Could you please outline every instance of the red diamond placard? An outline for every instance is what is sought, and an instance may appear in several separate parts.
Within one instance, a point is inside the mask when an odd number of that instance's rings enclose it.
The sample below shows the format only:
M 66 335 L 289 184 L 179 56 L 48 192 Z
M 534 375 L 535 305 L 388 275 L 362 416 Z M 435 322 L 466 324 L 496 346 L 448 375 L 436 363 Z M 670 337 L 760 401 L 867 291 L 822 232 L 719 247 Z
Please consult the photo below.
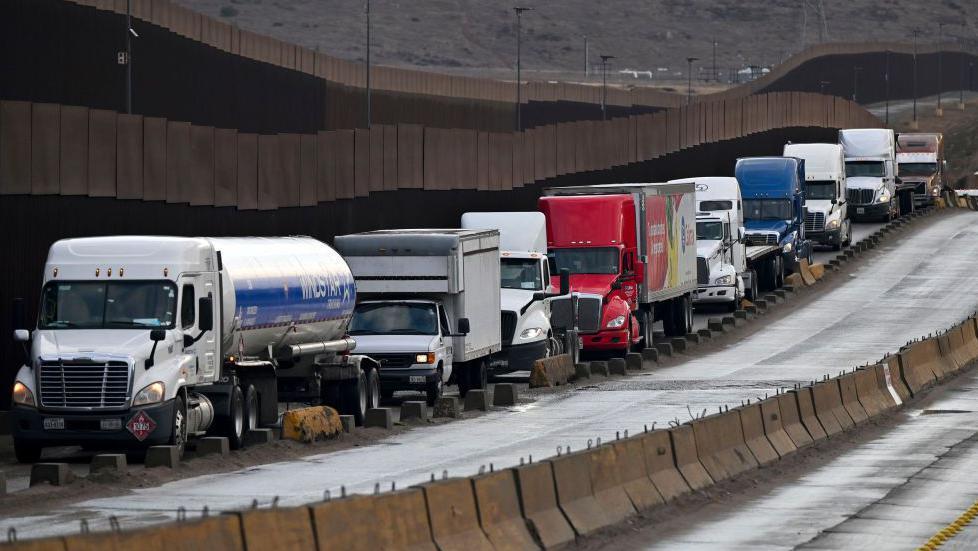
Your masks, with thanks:
M 143 411 L 139 411 L 130 419 L 126 425 L 126 428 L 140 441 L 144 440 L 154 431 L 157 426 L 150 416 Z

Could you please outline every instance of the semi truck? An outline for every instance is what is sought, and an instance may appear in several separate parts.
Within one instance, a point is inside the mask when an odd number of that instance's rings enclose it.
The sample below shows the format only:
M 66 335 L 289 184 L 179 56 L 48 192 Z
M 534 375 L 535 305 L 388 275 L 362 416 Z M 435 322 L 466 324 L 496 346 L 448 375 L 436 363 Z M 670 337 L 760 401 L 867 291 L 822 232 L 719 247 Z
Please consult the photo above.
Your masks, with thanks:
M 547 258 L 546 223 L 544 215 L 538 212 L 470 212 L 462 214 L 461 225 L 463 229 L 498 229 L 500 237 L 501 352 L 495 355 L 490 363 L 490 376 L 518 371 L 530 370 L 537 359 L 562 353 L 562 346 L 550 324 L 550 301 L 542 297 L 553 291 Z
M 839 131 L 839 143 L 843 146 L 846 177 L 846 198 L 851 219 L 857 221 L 888 221 L 899 215 L 900 207 L 897 195 L 897 184 L 895 160 L 895 135 L 892 129 L 844 129 Z
M 310 401 L 327 402 L 360 419 L 378 392 L 376 365 L 370 358 L 350 354 L 357 344 L 346 334 L 357 297 L 353 277 L 345 261 L 329 246 L 308 237 L 270 238 L 194 238 L 146 236 L 115 236 L 60 240 L 51 246 L 44 269 L 38 320 L 34 330 L 16 329 L 15 339 L 29 344 L 28 360 L 17 373 L 13 389 L 12 430 L 16 456 L 22 462 L 36 461 L 44 447 L 72 445 L 139 450 L 157 444 L 174 444 L 181 452 L 190 437 L 211 433 L 229 437 L 232 448 L 240 447 L 248 430 L 277 422 L 279 398 L 301 387 Z
M 804 203 L 806 211 L 804 226 L 806 236 L 817 244 L 830 247 L 837 251 L 851 243 L 852 232 L 847 203 L 845 166 L 842 146 L 835 144 L 814 143 L 810 144 L 789 144 L 784 146 L 784 156 L 798 158 L 804 160 L 805 179 L 804 188 L 805 192 Z
M 462 397 L 470 390 L 486 388 L 489 361 L 501 348 L 499 232 L 494 229 L 473 230 L 457 229 L 404 229 L 376 231 L 340 236 L 335 239 L 335 246 L 349 264 L 355 279 L 360 300 L 355 309 L 349 332 L 358 342 L 358 350 L 378 361 L 382 397 L 390 399 L 396 391 L 422 391 L 432 406 L 442 393 L 445 384 L 456 384 Z
M 904 185 L 913 187 L 913 201 L 915 206 L 931 206 L 943 190 L 948 188 L 947 177 L 947 164 L 944 154 L 943 134 L 937 133 L 902 133 L 897 136 L 896 157 L 899 178 Z
M 763 259 L 767 260 L 758 272 L 761 288 L 775 288 L 781 286 L 785 274 L 796 270 L 799 261 L 803 259 L 812 262 L 812 244 L 806 237 L 804 223 L 804 160 L 785 157 L 755 157 L 738 159 L 735 166 L 735 175 L 742 191 L 747 247 L 762 247 L 748 252 L 748 260 L 757 264 Z M 768 249 L 771 245 L 780 249 L 781 255 L 769 257 Z
M 564 269 L 570 272 L 570 290 L 603 296 L 600 330 L 582 336 L 584 350 L 609 352 L 622 355 L 634 348 L 652 347 L 653 322 L 661 319 L 666 335 L 682 336 L 692 329 L 692 295 L 696 288 L 695 231 L 695 200 L 693 184 L 631 183 L 567 187 L 546 189 L 538 204 L 546 218 L 548 247 L 552 274 Z

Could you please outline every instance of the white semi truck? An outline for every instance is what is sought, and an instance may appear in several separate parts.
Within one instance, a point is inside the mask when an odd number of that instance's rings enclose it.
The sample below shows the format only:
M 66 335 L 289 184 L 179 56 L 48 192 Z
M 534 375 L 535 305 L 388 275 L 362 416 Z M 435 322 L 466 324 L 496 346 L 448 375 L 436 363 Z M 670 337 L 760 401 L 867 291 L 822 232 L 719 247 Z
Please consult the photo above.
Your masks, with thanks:
M 838 144 L 815 143 L 809 144 L 789 144 L 784 146 L 784 156 L 803 159 L 805 172 L 805 235 L 814 242 L 838 250 L 851 243 L 852 231 L 848 213 L 848 203 L 846 195 L 846 179 L 844 157 L 842 146 Z
M 839 143 L 843 146 L 845 164 L 848 211 L 851 218 L 856 221 L 873 220 L 887 221 L 899 215 L 899 205 L 896 186 L 895 135 L 892 129 L 874 129 L 844 129 L 839 131 Z
M 424 392 L 430 405 L 440 396 L 445 384 L 456 383 L 463 397 L 472 388 L 486 388 L 489 358 L 501 350 L 499 234 L 496 230 L 424 229 L 374 231 L 336 237 L 335 246 L 352 268 L 360 298 L 350 328 L 350 335 L 358 340 L 358 350 L 378 361 L 382 395 L 388 399 L 396 391 L 412 390 Z
M 18 371 L 13 391 L 12 429 L 17 459 L 26 462 L 37 460 L 43 447 L 73 445 L 138 449 L 157 444 L 172 444 L 182 449 L 189 437 L 211 432 L 229 437 L 232 447 L 239 447 L 249 429 L 274 423 L 278 416 L 279 386 L 285 383 L 284 394 L 301 387 L 311 401 L 325 401 L 360 418 L 378 394 L 378 378 L 371 359 L 349 354 L 357 344 L 346 333 L 357 296 L 352 275 L 344 260 L 329 246 L 310 238 L 195 238 L 144 236 L 116 236 L 62 240 L 52 244 L 45 267 L 36 330 L 15 330 L 15 339 L 30 344 L 27 363 Z
M 544 214 L 537 212 L 470 212 L 462 215 L 461 228 L 469 229 L 492 228 L 500 232 L 501 312 L 502 351 L 494 356 L 490 364 L 491 375 L 530 370 L 535 360 L 560 353 L 562 348 L 551 327 L 550 318 L 550 302 L 541 297 L 552 292 L 549 266 L 547 259 L 546 220 Z

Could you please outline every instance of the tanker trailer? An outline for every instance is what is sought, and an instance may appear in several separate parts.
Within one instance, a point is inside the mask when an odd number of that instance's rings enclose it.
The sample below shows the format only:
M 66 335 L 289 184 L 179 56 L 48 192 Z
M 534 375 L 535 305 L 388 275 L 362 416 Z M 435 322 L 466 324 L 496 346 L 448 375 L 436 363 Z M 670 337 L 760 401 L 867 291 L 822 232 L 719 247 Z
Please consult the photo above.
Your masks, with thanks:
M 144 236 L 115 236 L 60 240 L 51 246 L 45 267 L 36 329 L 15 331 L 15 339 L 24 343 L 28 359 L 18 372 L 13 390 L 12 427 L 17 459 L 23 462 L 37 461 L 43 447 L 73 445 L 136 450 L 163 443 L 183 447 L 189 438 L 206 434 L 226 435 L 234 448 L 240 447 L 249 430 L 277 422 L 280 390 L 286 395 L 302 389 L 302 401 L 327 403 L 360 418 L 380 394 L 375 364 L 369 358 L 350 354 L 356 343 L 345 335 L 356 300 L 353 277 L 345 261 L 327 245 L 307 237 L 245 238 L 195 238 Z

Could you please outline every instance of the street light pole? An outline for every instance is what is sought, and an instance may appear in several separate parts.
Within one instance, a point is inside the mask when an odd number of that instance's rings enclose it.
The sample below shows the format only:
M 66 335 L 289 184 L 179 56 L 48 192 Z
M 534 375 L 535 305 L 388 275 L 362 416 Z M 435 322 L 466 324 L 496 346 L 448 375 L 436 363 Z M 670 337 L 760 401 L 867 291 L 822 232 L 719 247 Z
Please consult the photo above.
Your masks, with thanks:
M 602 112 L 602 119 L 607 121 L 607 62 L 616 57 L 612 55 L 601 55 L 602 71 L 602 106 L 601 104 Z
M 688 80 L 687 101 L 687 105 L 691 104 L 692 92 L 691 82 L 692 72 L 692 66 L 693 62 L 698 61 L 699 58 L 695 57 L 687 57 L 688 68 L 687 73 Z
M 521 119 L 521 17 L 523 12 L 533 10 L 533 8 L 516 6 L 518 7 L 513 7 L 516 17 L 517 58 L 516 69 L 516 131 L 522 130 Z
M 919 126 L 917 118 L 917 40 L 920 30 L 915 28 L 913 31 L 913 80 L 912 78 L 913 86 L 913 113 L 912 128 L 916 130 Z
M 889 107 L 890 85 L 890 67 L 889 63 L 890 59 L 890 51 L 886 49 L 885 56 L 885 68 L 884 72 L 885 88 L 885 123 L 888 127 L 889 121 Z
M 365 5 L 366 27 L 366 107 L 365 111 L 366 119 L 366 128 L 370 129 L 372 124 L 371 107 L 371 39 L 370 0 L 366 0 Z
M 589 44 L 588 37 L 584 35 L 584 68 L 585 78 L 589 77 L 590 73 L 589 64 Z
M 943 34 L 945 23 L 939 23 L 938 54 L 938 86 L 937 109 L 936 113 L 939 118 L 943 115 L 942 102 L 942 94 L 943 80 L 942 76 L 943 54 Z
M 718 43 L 714 36 L 713 45 L 713 60 L 712 58 L 713 64 L 713 79 L 715 82 L 719 82 L 718 72 L 717 65 L 717 49 Z
M 125 34 L 126 40 L 126 104 L 126 110 L 127 114 L 132 114 L 132 55 L 131 40 L 133 32 L 131 21 L 131 0 L 127 0 L 126 5 L 127 10 L 126 15 L 126 30 Z
M 858 79 L 860 71 L 864 68 L 856 66 L 855 65 L 854 70 L 853 91 L 852 100 L 854 103 L 858 103 Z

